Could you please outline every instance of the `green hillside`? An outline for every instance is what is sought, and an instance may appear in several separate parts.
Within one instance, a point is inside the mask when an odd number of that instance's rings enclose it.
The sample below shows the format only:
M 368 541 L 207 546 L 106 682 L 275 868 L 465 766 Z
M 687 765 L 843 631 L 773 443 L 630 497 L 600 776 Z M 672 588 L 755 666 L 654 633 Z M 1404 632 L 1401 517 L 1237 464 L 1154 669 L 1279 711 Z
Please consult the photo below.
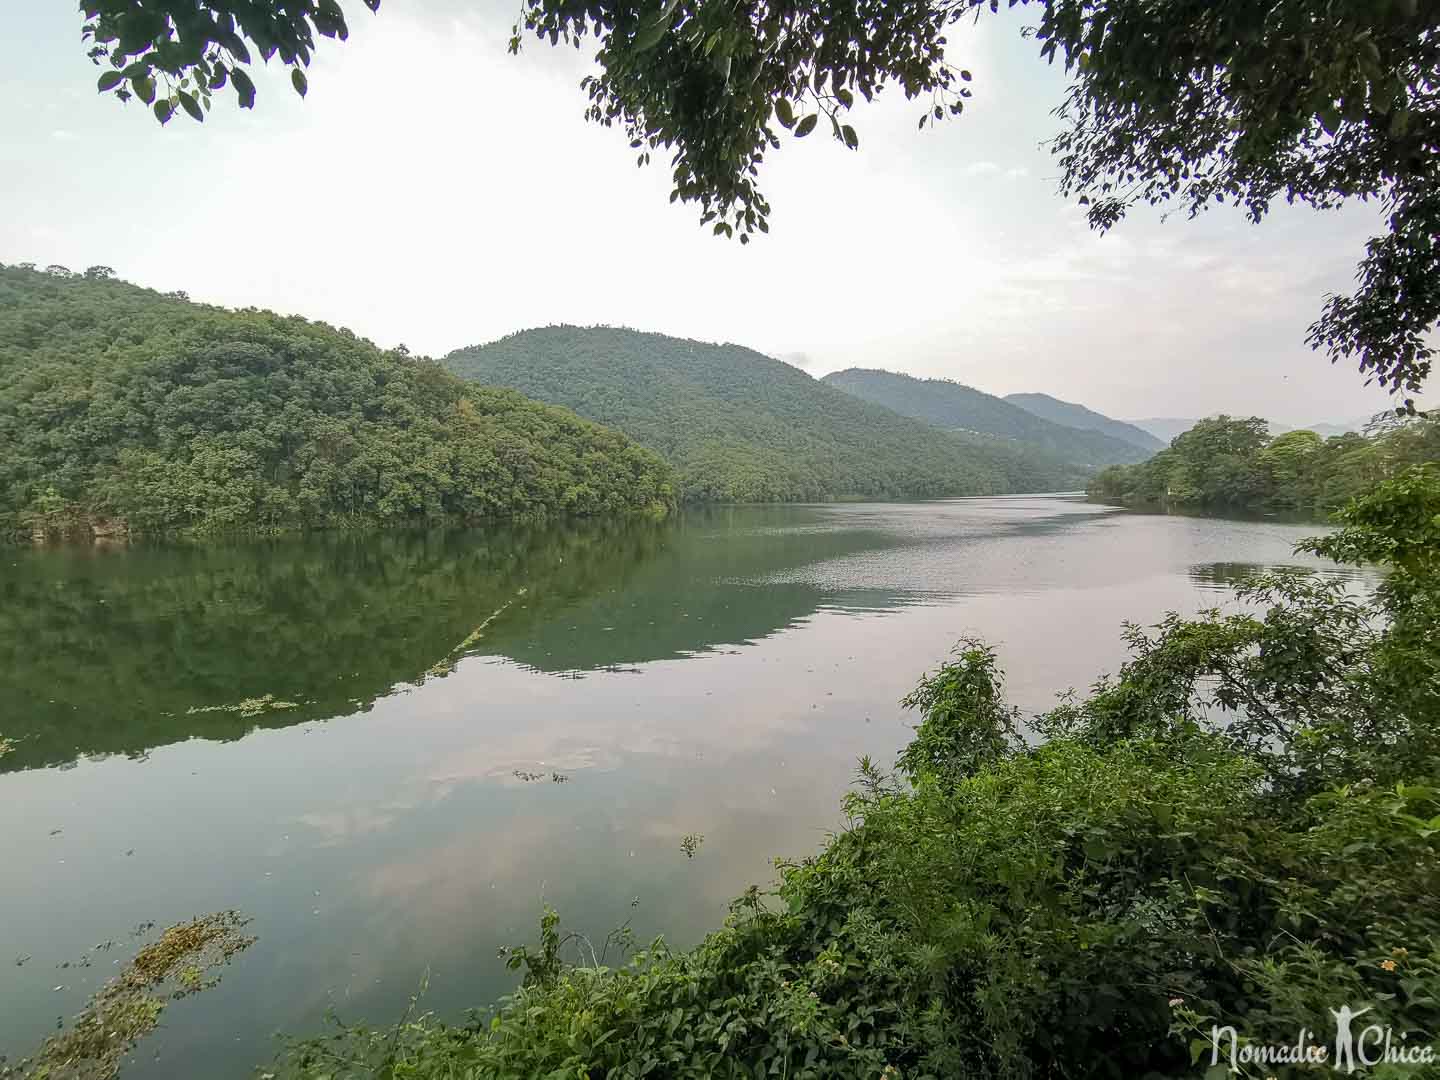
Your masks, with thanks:
M 572 408 L 582 416 L 616 427 L 669 460 L 678 470 L 684 495 L 689 499 L 744 502 L 816 500 L 846 497 L 937 497 L 1055 489 L 1083 484 L 1086 473 L 1052 456 L 989 437 L 952 437 L 822 383 L 792 366 L 739 346 L 708 344 L 625 329 L 558 326 L 521 332 L 491 344 L 456 350 L 443 363 L 458 374 Z
M 1004 396 L 1003 400 L 1053 423 L 1081 430 L 1094 430 L 1131 444 L 1149 453 L 1163 449 L 1166 444 L 1149 432 L 1135 425 L 1116 420 L 1078 404 L 1061 400 L 1042 393 L 1017 393 Z
M 1109 464 L 1138 462 L 1149 455 L 1146 450 L 1100 432 L 1079 430 L 1050 422 L 1002 399 L 949 380 L 923 379 L 888 371 L 868 369 L 849 369 L 827 375 L 824 381 L 848 393 L 913 418 L 952 431 L 977 432 L 1014 440 L 1057 456 L 1075 466 L 1092 469 Z
M 379 349 L 346 330 L 257 310 L 233 311 L 190 303 L 180 294 L 164 295 L 109 278 L 102 267 L 78 276 L 0 266 L 0 532 L 243 529 L 499 516 L 548 511 L 584 513 L 633 509 L 674 500 L 669 469 L 622 435 L 513 393 L 467 385 L 431 361 Z

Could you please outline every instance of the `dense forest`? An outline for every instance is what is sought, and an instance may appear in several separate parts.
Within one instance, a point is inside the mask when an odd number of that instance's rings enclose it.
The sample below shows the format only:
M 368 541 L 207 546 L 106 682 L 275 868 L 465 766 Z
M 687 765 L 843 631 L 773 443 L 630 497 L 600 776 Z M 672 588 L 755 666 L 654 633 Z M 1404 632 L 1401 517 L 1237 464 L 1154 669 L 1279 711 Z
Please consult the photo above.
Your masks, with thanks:
M 852 368 L 824 376 L 825 383 L 898 413 L 948 430 L 987 434 L 1005 438 L 1044 450 L 1080 467 L 1139 462 L 1149 453 L 1130 442 L 1100 432 L 1074 428 L 1046 420 L 1023 408 L 951 380 L 923 379 L 888 371 Z
M 1044 393 L 1017 393 L 1004 396 L 1003 400 L 1049 421 L 1073 428 L 1098 431 L 1134 445 L 1143 450 L 1152 453 L 1164 448 L 1166 443 L 1151 433 L 1133 424 L 1111 418 L 1078 404 L 1058 399 Z
M 533 397 L 572 408 L 582 416 L 617 428 L 666 458 L 677 469 L 686 499 L 741 502 L 815 500 L 846 497 L 934 497 L 1046 490 L 1083 485 L 1090 471 L 1046 451 L 983 435 L 955 436 L 939 432 L 831 387 L 790 365 L 737 345 L 714 345 L 625 329 L 558 326 L 521 332 L 491 344 L 457 350 L 443 360 L 453 372 L 480 382 L 513 388 Z
M 1351 433 L 1325 438 L 1310 430 L 1292 430 L 1272 437 L 1265 419 L 1219 416 L 1200 421 L 1173 440 L 1172 445 L 1141 464 L 1110 467 L 1096 476 L 1087 490 L 1094 497 L 1127 505 L 1321 512 L 1337 509 L 1408 465 L 1440 460 L 1440 422 L 1433 418 L 1382 418 L 1367 435 Z
M 556 512 L 590 513 L 662 506 L 674 500 L 670 471 L 661 461 L 623 436 L 514 392 L 465 384 L 433 362 L 382 350 L 343 329 L 257 310 L 229 311 L 115 281 L 102 266 L 80 274 L 0 266 L 0 533 L 261 529 Z

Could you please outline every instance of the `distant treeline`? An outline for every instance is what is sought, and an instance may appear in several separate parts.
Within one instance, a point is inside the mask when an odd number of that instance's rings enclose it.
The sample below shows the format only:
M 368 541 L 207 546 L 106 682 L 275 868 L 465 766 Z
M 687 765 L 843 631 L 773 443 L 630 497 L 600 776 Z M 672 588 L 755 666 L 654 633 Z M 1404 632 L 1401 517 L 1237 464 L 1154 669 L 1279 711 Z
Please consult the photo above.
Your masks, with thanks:
M 1367 434 L 1350 433 L 1323 439 L 1313 431 L 1295 430 L 1270 438 L 1265 419 L 1221 416 L 1203 420 L 1174 439 L 1170 446 L 1143 463 L 1105 468 L 1087 488 L 1093 497 L 1129 505 L 1326 512 L 1367 493 L 1407 465 L 1440 460 L 1440 420 L 1424 417 L 1382 417 L 1372 424 Z
M 12 535 L 117 530 L 142 531 L 256 529 L 481 518 L 558 512 L 584 514 L 665 506 L 675 500 L 670 468 L 623 435 L 514 393 L 464 382 L 428 360 L 378 348 L 347 330 L 253 309 L 233 311 L 190 303 L 183 294 L 162 294 L 118 281 L 102 266 L 83 273 L 0 266 L 0 533 Z

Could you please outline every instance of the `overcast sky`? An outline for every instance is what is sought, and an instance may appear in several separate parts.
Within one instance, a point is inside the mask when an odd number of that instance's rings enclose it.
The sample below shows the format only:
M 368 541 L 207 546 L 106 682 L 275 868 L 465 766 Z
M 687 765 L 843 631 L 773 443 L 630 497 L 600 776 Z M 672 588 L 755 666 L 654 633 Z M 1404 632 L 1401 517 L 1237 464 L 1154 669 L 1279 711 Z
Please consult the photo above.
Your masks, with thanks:
M 585 123 L 579 87 L 590 55 L 529 42 L 519 58 L 505 54 L 518 1 L 387 0 L 377 16 L 349 0 L 350 42 L 322 41 L 303 103 L 279 70 L 260 78 L 256 110 L 240 112 L 227 90 L 203 127 L 180 115 L 162 130 L 142 106 L 99 97 L 79 37 L 81 16 L 67 0 L 5 0 L 0 41 L 0 261 L 112 266 L 122 278 L 222 305 L 265 307 L 345 325 L 387 347 L 402 342 L 431 356 L 549 322 L 616 324 L 750 346 L 821 373 L 854 365 L 957 379 L 993 393 L 1040 390 L 1121 417 L 1256 413 L 1290 424 L 1354 419 L 1388 402 L 1350 366 L 1332 367 L 1302 342 L 1327 290 L 1347 290 L 1365 239 L 1379 227 L 1373 207 L 1323 215 L 1283 208 L 1258 228 L 1227 208 L 1193 221 L 1139 214 L 1105 238 L 1089 233 L 1080 209 L 1059 199 L 1045 140 L 1065 84 L 1020 37 L 1013 13 L 951 32 L 951 60 L 973 71 L 975 96 L 963 117 L 917 133 L 918 106 L 898 94 L 855 112 L 858 154 L 818 135 L 773 152 L 762 181 L 773 207 L 771 234 L 746 247 L 711 236 L 690 206 L 671 205 L 664 161 L 639 171 L 622 132 Z

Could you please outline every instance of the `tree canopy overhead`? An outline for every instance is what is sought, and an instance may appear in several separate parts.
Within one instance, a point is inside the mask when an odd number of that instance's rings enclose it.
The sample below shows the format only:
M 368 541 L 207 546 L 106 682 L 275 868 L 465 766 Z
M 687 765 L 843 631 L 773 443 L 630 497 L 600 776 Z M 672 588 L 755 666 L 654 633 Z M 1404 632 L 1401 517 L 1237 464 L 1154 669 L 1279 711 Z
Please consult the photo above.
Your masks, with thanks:
M 1352 358 L 1366 375 L 1397 394 L 1417 393 L 1432 368 L 1432 330 L 1440 319 L 1440 7 L 1415 0 L 1206 0 L 1007 0 L 1039 16 L 1028 30 L 1046 61 L 1062 63 L 1073 82 L 1057 112 L 1063 127 L 1051 145 L 1061 167 L 1060 190 L 1087 206 L 1092 227 L 1108 230 L 1135 204 L 1175 205 L 1193 214 L 1220 202 L 1239 206 L 1258 222 L 1279 199 L 1328 210 L 1352 199 L 1381 201 L 1387 230 L 1369 242 L 1350 296 L 1329 296 L 1307 339 L 1333 359 Z M 846 117 L 858 98 L 870 99 L 891 85 L 922 103 L 920 126 L 964 111 L 971 75 L 953 63 L 948 35 L 956 21 L 1000 11 L 1000 0 L 750 0 L 726 5 L 687 0 L 524 0 L 511 51 L 529 34 L 556 45 L 594 39 L 599 72 L 583 80 L 591 120 L 624 128 L 642 165 L 657 151 L 669 151 L 676 199 L 694 203 L 715 233 L 747 240 L 769 229 L 770 206 L 757 183 L 766 152 L 823 127 L 848 147 L 858 148 L 860 136 Z M 344 38 L 347 26 L 337 0 L 80 0 L 93 60 L 108 65 L 97 88 L 150 103 L 163 123 L 179 108 L 202 120 L 213 92 L 232 85 L 242 108 L 254 105 L 255 87 L 244 71 L 254 52 L 288 65 L 300 94 L 317 35 Z

